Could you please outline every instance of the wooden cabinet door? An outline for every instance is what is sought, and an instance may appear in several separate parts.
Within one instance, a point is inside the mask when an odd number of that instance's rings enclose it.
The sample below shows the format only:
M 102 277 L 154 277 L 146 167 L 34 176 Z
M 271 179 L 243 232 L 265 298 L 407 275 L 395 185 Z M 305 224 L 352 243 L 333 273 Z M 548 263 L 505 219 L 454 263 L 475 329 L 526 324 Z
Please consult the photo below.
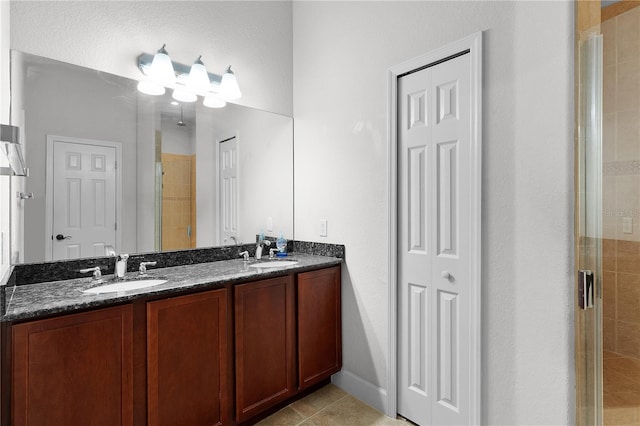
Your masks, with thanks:
M 133 425 L 133 411 L 132 310 L 130 304 L 106 309 L 23 323 L 12 326 L 12 425 Z
M 340 370 L 342 365 L 341 334 L 341 309 L 340 266 L 298 274 L 297 292 L 298 326 L 298 352 L 299 374 L 299 388 L 304 389 L 329 377 Z
M 295 300 L 293 280 L 291 276 L 286 276 L 235 286 L 235 346 L 236 368 L 236 421 L 243 421 L 296 393 L 295 380 L 295 339 L 294 306 Z
M 226 316 L 226 289 L 212 291 L 149 302 L 147 308 L 148 424 L 153 426 L 160 425 L 227 425 L 228 415 L 227 359 L 226 354 L 227 343 Z

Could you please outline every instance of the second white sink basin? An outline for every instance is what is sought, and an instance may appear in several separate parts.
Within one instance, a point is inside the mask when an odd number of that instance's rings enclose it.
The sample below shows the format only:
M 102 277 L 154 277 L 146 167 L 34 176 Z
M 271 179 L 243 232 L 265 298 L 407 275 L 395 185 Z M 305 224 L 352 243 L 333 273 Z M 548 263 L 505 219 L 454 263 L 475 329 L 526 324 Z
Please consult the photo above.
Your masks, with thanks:
M 250 267 L 259 268 L 269 268 L 284 267 L 296 265 L 299 261 L 288 260 L 284 260 L 286 261 L 271 261 L 255 263 L 249 265 Z
M 122 292 L 150 287 L 166 283 L 168 280 L 160 279 L 147 279 L 143 280 L 134 280 L 117 282 L 96 287 L 87 289 L 83 291 L 84 293 L 95 294 L 118 292 Z

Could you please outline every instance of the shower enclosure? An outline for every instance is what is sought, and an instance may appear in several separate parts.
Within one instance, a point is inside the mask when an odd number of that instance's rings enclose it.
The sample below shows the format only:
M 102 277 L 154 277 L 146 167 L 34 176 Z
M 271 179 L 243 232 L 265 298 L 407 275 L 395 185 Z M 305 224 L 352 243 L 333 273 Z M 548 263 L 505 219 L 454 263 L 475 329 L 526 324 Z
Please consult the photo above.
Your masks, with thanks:
M 599 2 L 577 2 L 576 79 L 576 261 L 578 269 L 576 291 L 576 340 L 577 424 L 596 425 L 640 424 L 640 118 L 640 9 L 635 2 L 619 2 L 601 9 Z M 598 7 L 585 14 L 580 8 L 590 7 L 589 3 Z M 581 20 L 586 14 L 591 20 L 588 26 Z

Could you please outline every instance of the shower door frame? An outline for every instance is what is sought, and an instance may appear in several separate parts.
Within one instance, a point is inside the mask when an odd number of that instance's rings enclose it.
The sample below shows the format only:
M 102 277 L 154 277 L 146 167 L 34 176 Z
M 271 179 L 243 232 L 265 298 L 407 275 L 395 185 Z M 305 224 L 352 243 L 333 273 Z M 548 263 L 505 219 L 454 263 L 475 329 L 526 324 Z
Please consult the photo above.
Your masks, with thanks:
M 600 13 L 599 2 L 594 9 L 595 2 L 576 2 L 575 89 L 575 256 L 576 265 L 575 284 L 575 359 L 576 403 L 575 421 L 577 425 L 601 425 L 603 421 L 602 312 L 602 114 L 602 88 L 603 84 L 602 57 L 602 37 L 600 29 Z M 585 301 L 583 295 L 591 293 L 581 286 L 581 271 L 588 271 L 593 275 L 592 301 Z

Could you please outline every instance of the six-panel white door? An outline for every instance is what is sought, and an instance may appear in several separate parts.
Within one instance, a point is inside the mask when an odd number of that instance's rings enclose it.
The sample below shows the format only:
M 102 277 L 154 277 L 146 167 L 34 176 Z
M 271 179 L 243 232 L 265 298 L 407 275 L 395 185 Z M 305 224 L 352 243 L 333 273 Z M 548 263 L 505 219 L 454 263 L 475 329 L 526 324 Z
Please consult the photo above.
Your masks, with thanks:
M 220 239 L 222 244 L 231 244 L 237 242 L 238 234 L 238 164 L 237 139 L 235 136 L 219 143 L 219 180 L 220 184 L 219 193 L 219 198 L 220 214 L 219 223 Z M 232 241 L 231 237 L 236 238 L 236 241 Z
M 105 256 L 105 245 L 116 247 L 116 147 L 67 142 L 53 140 L 53 152 L 52 237 L 52 260 Z
M 470 141 L 470 68 L 469 53 L 398 78 L 398 115 L 399 171 L 398 236 L 399 330 L 398 363 L 398 413 L 420 425 L 461 425 L 470 423 L 470 307 L 469 300 L 470 248 L 469 231 L 470 217 L 469 176 L 471 152 Z

